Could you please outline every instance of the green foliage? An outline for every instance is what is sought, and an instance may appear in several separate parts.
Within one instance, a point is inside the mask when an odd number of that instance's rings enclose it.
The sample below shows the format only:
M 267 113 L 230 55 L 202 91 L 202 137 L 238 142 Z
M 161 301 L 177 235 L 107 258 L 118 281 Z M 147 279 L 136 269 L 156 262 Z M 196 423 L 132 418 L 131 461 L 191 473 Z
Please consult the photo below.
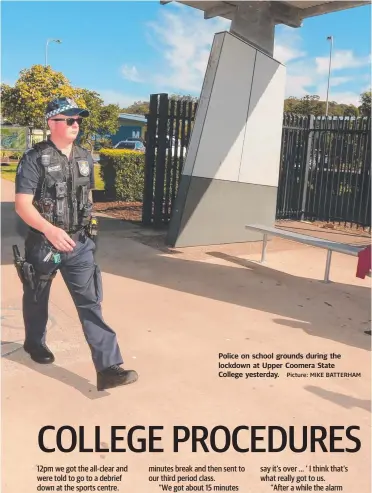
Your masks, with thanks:
M 16 164 L 10 164 L 6 166 L 2 166 L 0 171 L 1 175 L 1 178 L 5 179 L 9 181 L 15 182 L 17 166 L 18 166 L 18 163 L 14 163 Z
M 95 187 L 95 190 L 104 190 L 104 183 L 101 176 L 101 171 L 100 173 L 101 168 L 100 165 L 95 165 L 94 168 Z
M 199 102 L 199 98 L 191 96 L 192 95 L 181 95 L 173 94 L 169 96 L 169 98 L 170 100 L 186 102 L 198 103 Z
M 105 190 L 109 198 L 131 202 L 142 201 L 143 197 L 144 181 L 144 177 L 145 155 L 136 151 L 112 149 L 100 149 L 100 153 L 101 176 L 105 184 Z
M 125 113 L 147 115 L 149 112 L 149 101 L 136 101 L 131 105 L 126 108 L 123 108 L 121 111 Z M 169 100 L 180 101 L 192 102 L 194 103 L 198 102 L 198 98 L 190 95 L 183 95 L 173 94 L 169 96 Z
M 102 148 L 112 148 L 113 144 L 112 143 L 112 139 L 103 137 L 104 138 L 99 139 L 99 141 L 96 141 L 95 146 L 96 149 L 98 150 Z
M 60 72 L 55 72 L 50 66 L 34 65 L 29 69 L 25 69 L 20 72 L 20 76 L 14 87 L 4 84 L 1 85 L 0 92 L 2 103 L 2 115 L 13 123 L 23 126 L 33 126 L 37 128 L 43 128 L 44 124 L 44 114 L 46 105 L 48 101 L 56 97 L 69 97 L 73 98 L 76 96 L 75 91 L 66 77 Z
M 371 114 L 371 90 L 362 93 L 360 99 L 361 103 L 362 103 L 359 109 L 361 112 L 363 116 L 370 116 Z
M 82 106 L 88 108 L 90 112 L 90 116 L 84 120 L 81 126 L 82 136 L 80 140 L 82 145 L 87 145 L 92 152 L 95 142 L 95 135 L 115 134 L 119 127 L 119 121 L 118 119 L 120 110 L 118 105 L 111 104 L 104 106 L 104 102 L 96 92 L 84 89 L 77 89 L 77 100 L 82 103 Z
M 122 108 L 121 112 L 131 114 L 136 114 L 145 115 L 149 113 L 149 101 L 139 101 L 135 102 L 126 108 Z
M 284 105 L 284 111 L 287 113 L 291 113 L 295 114 L 321 116 L 326 114 L 326 101 L 321 101 L 319 95 L 307 95 L 302 98 L 290 97 L 285 100 Z M 328 108 L 328 116 L 359 116 L 359 109 L 353 105 L 340 104 L 330 100 Z
M 13 87 L 2 83 L 0 90 L 0 94 L 2 101 L 2 116 L 15 124 L 43 129 L 45 122 L 44 116 L 47 103 L 55 97 L 69 97 L 74 99 L 80 107 L 88 108 L 90 112 L 89 118 L 85 119 L 81 127 L 82 133 L 80 140 L 82 145 L 88 145 L 92 150 L 95 134 L 103 135 L 116 133 L 118 126 L 119 105 L 105 105 L 98 93 L 89 90 L 72 87 L 69 81 L 62 73 L 53 71 L 50 66 L 35 65 L 30 68 L 22 70 L 19 78 Z

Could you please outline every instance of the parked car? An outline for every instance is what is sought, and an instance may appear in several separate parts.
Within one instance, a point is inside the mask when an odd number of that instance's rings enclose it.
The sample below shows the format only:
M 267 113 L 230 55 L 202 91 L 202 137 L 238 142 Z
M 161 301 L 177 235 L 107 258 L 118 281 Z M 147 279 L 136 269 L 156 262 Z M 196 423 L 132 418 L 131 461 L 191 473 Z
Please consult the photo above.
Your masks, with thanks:
M 141 141 L 137 140 L 133 141 L 127 140 L 123 141 L 120 141 L 112 148 L 117 149 L 124 149 L 133 150 L 141 152 L 145 152 L 145 147 Z
M 166 139 L 166 157 L 169 154 L 174 157 L 181 157 L 181 154 L 184 158 L 186 155 L 187 149 L 185 146 L 181 147 L 181 139 L 178 139 L 178 144 L 176 147 L 176 140 L 173 136 L 171 140 L 167 134 Z M 157 149 L 158 147 L 158 135 L 156 135 L 156 139 L 155 143 Z M 155 154 L 157 153 L 155 150 Z
M 130 142 L 136 141 L 140 141 L 146 148 L 146 144 L 145 140 L 140 137 L 139 138 L 135 137 L 137 138 L 127 138 L 126 141 L 132 141 Z

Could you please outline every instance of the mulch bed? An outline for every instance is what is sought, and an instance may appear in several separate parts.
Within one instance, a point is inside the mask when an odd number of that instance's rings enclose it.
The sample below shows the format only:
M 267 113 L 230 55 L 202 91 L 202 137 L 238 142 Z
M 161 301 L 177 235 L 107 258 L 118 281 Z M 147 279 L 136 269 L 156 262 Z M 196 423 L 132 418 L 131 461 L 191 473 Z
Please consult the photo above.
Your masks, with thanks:
M 125 221 L 129 221 L 139 223 L 142 221 L 142 202 L 109 201 L 111 202 L 94 202 L 94 210 Z M 326 229 L 338 231 L 355 235 L 368 237 L 372 236 L 367 227 L 364 229 L 353 224 L 353 226 L 335 223 L 330 223 L 318 221 L 313 221 L 311 224 L 322 229 Z M 284 225 L 287 221 L 278 221 L 279 224 Z
M 121 219 L 126 221 L 137 222 L 141 222 L 142 218 L 142 202 L 133 202 L 115 201 L 110 202 L 94 202 L 94 211 L 103 213 L 113 217 Z

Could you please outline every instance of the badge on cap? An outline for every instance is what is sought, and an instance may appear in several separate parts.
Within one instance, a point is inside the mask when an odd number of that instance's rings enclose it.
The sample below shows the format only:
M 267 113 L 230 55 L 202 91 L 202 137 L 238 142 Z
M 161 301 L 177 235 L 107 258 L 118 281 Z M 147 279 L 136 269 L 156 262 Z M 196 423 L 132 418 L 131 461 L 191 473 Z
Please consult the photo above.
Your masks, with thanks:
M 89 172 L 90 172 L 89 168 L 89 164 L 87 160 L 79 160 L 77 161 L 80 173 L 83 176 L 89 176 Z

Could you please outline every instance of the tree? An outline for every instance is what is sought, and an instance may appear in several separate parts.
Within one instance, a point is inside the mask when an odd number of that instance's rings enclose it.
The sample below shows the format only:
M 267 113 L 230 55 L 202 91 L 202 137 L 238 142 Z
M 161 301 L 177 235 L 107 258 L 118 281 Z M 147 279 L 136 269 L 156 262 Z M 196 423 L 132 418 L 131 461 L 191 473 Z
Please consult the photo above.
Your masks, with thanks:
M 199 100 L 199 98 L 191 96 L 192 95 L 181 95 L 173 94 L 168 98 L 171 100 L 180 101 L 184 102 L 184 101 L 188 102 L 197 103 Z
M 321 116 L 325 115 L 326 109 L 326 101 L 321 101 L 319 95 L 307 95 L 302 98 L 288 97 L 284 103 L 284 112 L 303 115 L 310 115 Z M 329 101 L 328 116 L 353 116 L 357 117 L 359 114 L 359 109 L 354 105 L 340 104 L 334 101 Z
M 121 112 L 131 114 L 136 114 L 145 115 L 149 113 L 149 102 L 147 101 L 137 101 L 128 107 L 121 110 Z
M 362 93 L 360 97 L 360 100 L 362 104 L 359 107 L 360 112 L 365 116 L 370 116 L 371 114 L 371 90 Z
M 350 105 L 344 104 L 337 104 L 337 105 L 334 109 L 332 114 L 335 116 L 352 116 L 356 117 L 359 115 L 359 111 L 357 107 L 351 104 Z
M 299 99 L 295 97 L 292 96 L 284 100 L 284 112 L 287 113 L 291 113 L 295 114 L 298 113 L 297 107 L 298 108 Z
M 56 97 L 68 97 L 75 98 L 76 92 L 68 80 L 62 73 L 53 71 L 50 66 L 34 65 L 29 69 L 25 69 L 20 72 L 20 76 L 14 87 L 4 84 L 1 85 L 0 94 L 2 102 L 2 115 L 14 123 L 24 126 L 33 126 L 37 128 L 44 128 L 44 115 L 47 102 Z
M 135 114 L 147 115 L 149 112 L 149 101 L 138 101 L 127 107 L 120 110 L 124 113 Z M 190 95 L 181 95 L 173 94 L 169 96 L 169 100 L 180 101 L 192 102 L 194 103 L 198 102 L 198 98 Z
M 77 91 L 76 102 L 80 105 L 89 109 L 90 113 L 89 118 L 83 120 L 81 127 L 81 133 L 80 141 L 82 145 L 88 145 L 92 152 L 97 134 L 100 138 L 104 138 L 107 134 L 114 134 L 118 130 L 119 124 L 119 116 L 120 110 L 118 105 L 111 104 L 104 106 L 104 102 L 96 92 L 85 89 L 78 89 Z
M 45 128 L 45 110 L 47 102 L 57 97 L 69 97 L 75 100 L 80 107 L 89 109 L 90 113 L 89 118 L 83 120 L 81 127 L 80 143 L 89 145 L 92 150 L 96 134 L 103 135 L 116 133 L 118 126 L 118 117 L 120 111 L 118 105 L 105 105 L 98 93 L 86 89 L 74 88 L 63 74 L 52 70 L 50 66 L 35 65 L 30 68 L 22 70 L 19 78 L 13 87 L 5 84 L 1 85 L 0 92 L 2 103 L 2 116 L 17 124 L 24 126 L 32 126 L 36 128 Z

